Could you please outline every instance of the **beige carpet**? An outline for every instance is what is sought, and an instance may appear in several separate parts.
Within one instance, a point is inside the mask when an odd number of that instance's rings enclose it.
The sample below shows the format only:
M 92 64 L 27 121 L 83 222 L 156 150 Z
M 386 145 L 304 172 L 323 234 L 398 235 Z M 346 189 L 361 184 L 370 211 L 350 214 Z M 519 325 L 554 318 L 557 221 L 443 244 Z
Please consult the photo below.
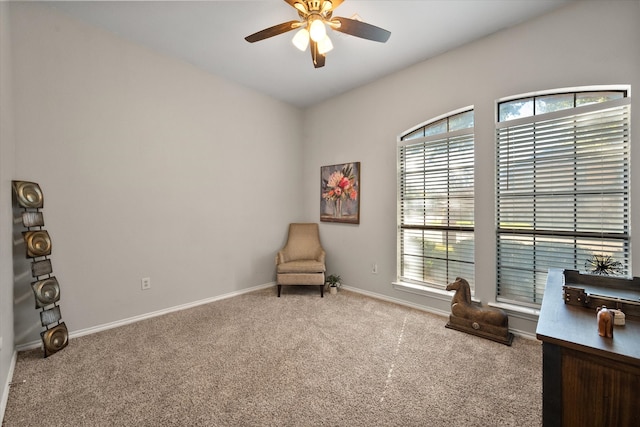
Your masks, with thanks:
M 344 290 L 321 299 L 317 288 L 286 287 L 279 299 L 273 287 L 72 340 L 63 351 L 43 360 L 41 350 L 19 353 L 7 406 L 3 426 L 433 426 L 541 426 L 541 344 L 517 337 L 510 347 L 444 327 L 447 319 Z

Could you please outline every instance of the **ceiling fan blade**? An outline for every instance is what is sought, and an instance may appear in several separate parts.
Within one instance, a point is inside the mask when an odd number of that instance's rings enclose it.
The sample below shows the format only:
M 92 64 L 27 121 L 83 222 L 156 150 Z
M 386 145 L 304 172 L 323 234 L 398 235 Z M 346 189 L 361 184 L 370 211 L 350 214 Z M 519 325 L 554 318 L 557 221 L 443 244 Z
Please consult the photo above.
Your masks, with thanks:
M 335 30 L 343 33 L 362 38 L 383 43 L 387 41 L 392 33 L 379 27 L 356 20 L 342 17 L 334 17 L 329 23 L 330 27 Z
M 290 21 L 273 26 L 257 32 L 246 37 L 245 36 L 245 40 L 251 43 L 263 40 L 292 30 L 300 27 L 303 23 L 293 20 L 295 21 Z
M 310 40 L 310 49 L 313 63 L 315 68 L 320 68 L 324 66 L 325 64 L 325 55 L 319 53 L 318 50 L 318 46 L 316 41 Z

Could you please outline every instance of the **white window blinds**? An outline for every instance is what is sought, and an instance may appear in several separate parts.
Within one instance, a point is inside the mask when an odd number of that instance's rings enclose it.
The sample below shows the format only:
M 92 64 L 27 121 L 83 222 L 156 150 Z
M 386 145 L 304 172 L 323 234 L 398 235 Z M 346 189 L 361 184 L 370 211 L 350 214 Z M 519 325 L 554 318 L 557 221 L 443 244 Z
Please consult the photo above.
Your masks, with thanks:
M 622 275 L 629 275 L 629 130 L 630 98 L 620 98 L 556 111 L 503 121 L 497 124 L 497 194 L 496 198 L 497 238 L 497 299 L 533 305 L 541 304 L 548 267 L 585 270 L 585 264 L 594 256 L 606 256 L 620 263 Z
M 474 280 L 474 154 L 473 111 L 467 111 L 423 127 L 402 137 L 398 149 L 399 216 L 398 225 L 398 278 L 402 281 L 443 287 L 458 276 L 465 277 L 473 287 Z

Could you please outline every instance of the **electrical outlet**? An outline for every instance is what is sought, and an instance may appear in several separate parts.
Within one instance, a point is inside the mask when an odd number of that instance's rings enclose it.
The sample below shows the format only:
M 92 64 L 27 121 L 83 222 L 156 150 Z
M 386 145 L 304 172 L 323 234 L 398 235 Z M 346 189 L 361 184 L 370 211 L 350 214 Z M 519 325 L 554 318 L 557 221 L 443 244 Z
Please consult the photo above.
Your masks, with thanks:
M 141 281 L 141 289 L 143 290 L 147 290 L 151 288 L 151 280 L 148 276 L 147 278 L 142 278 Z
M 377 263 L 373 263 L 372 266 L 372 268 L 371 273 L 374 274 L 378 274 L 378 267 Z

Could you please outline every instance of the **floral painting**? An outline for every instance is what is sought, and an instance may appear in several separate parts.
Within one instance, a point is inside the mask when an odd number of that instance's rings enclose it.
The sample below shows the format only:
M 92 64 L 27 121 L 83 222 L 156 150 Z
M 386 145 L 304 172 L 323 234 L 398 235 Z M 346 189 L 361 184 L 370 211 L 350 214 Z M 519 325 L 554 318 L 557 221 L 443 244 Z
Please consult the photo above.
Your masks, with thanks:
M 338 222 L 359 224 L 360 212 L 360 163 L 357 162 L 341 164 L 321 167 L 321 190 L 320 213 L 320 220 L 328 222 Z

